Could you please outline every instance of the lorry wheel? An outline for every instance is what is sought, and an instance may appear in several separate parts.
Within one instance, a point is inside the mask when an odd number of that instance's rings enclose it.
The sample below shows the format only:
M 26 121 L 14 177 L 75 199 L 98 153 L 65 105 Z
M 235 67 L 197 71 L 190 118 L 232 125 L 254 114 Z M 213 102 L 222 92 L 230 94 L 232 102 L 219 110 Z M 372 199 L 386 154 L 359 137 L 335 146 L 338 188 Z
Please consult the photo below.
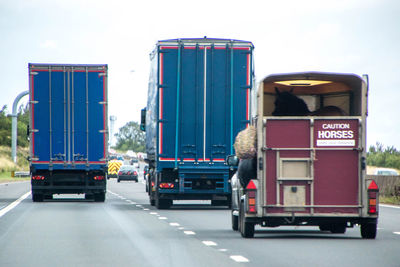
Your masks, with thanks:
M 254 236 L 254 230 L 255 226 L 254 223 L 248 222 L 245 221 L 244 208 L 244 204 L 245 203 L 241 202 L 240 217 L 240 224 L 241 224 L 240 228 L 241 236 L 247 238 L 253 238 Z
M 233 214 L 233 210 L 231 213 L 232 224 L 232 228 L 234 231 L 238 231 L 239 229 L 239 217 L 234 215 Z
M 330 231 L 333 233 L 335 233 L 342 234 L 346 232 L 346 224 L 344 223 L 340 223 L 336 224 L 333 224 L 331 227 Z
M 43 194 L 36 193 L 32 193 L 32 198 L 33 202 L 43 202 L 44 197 Z
M 323 224 L 319 225 L 320 232 L 321 231 L 330 231 L 330 229 L 331 229 L 329 225 L 325 224 Z
M 98 193 L 94 194 L 94 201 L 97 202 L 104 202 L 105 200 L 105 194 L 104 192 L 102 193 Z
M 376 222 L 374 223 L 362 223 L 360 229 L 362 238 L 367 239 L 374 239 L 376 238 L 377 230 L 377 224 Z
M 170 207 L 172 204 L 172 200 L 168 199 L 161 199 L 157 196 L 156 195 L 155 204 L 156 208 L 159 209 L 166 209 L 170 208 Z

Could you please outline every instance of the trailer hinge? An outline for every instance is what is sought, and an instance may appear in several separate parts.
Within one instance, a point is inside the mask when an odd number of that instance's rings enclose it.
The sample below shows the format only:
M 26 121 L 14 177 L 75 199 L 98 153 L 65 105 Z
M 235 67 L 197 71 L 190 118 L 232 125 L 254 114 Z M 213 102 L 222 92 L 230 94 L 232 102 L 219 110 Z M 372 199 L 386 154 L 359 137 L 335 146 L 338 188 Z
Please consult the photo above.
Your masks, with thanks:
M 29 131 L 35 133 L 40 131 L 37 129 L 29 129 L 31 130 Z
M 30 75 L 38 75 L 38 72 L 36 72 L 32 71 L 31 73 L 30 71 Z
M 102 101 L 98 103 L 102 105 L 104 104 L 108 104 L 107 103 L 106 101 Z
M 99 73 L 98 75 L 99 77 L 106 76 L 107 78 L 107 74 L 105 73 Z
M 31 161 L 39 161 L 39 158 L 37 157 L 33 157 L 32 156 Z
M 100 133 L 108 133 L 108 131 L 106 130 L 99 130 Z
M 39 103 L 39 101 L 33 100 L 28 102 L 32 103 L 30 104 L 35 104 Z

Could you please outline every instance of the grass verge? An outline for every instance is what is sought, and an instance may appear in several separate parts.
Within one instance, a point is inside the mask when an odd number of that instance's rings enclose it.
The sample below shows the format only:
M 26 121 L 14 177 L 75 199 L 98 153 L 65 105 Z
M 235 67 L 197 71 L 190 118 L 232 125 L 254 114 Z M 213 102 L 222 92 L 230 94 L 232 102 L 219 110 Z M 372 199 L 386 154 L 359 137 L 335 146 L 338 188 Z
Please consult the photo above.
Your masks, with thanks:
M 0 183 L 6 183 L 10 182 L 25 181 L 30 180 L 30 177 L 11 177 L 11 172 L 0 172 Z
M 400 205 L 400 196 L 388 196 L 390 197 L 384 196 L 379 196 L 379 203 L 385 204 L 389 204 Z

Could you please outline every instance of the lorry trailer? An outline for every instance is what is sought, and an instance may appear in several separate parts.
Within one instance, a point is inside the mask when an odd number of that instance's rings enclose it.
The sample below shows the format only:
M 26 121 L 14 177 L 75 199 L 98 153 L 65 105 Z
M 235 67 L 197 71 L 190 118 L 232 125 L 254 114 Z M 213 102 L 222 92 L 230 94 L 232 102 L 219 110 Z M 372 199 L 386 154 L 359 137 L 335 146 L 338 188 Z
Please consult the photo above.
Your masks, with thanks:
M 253 83 L 252 53 L 254 48 L 251 42 L 236 40 L 201 38 L 199 39 L 176 39 L 159 41 L 151 55 L 152 68 L 150 75 L 147 106 L 142 112 L 142 129 L 146 131 L 146 143 L 147 161 L 149 165 L 149 193 L 150 203 L 158 208 L 168 208 L 173 204 L 173 200 L 211 200 L 212 205 L 231 205 L 231 189 L 230 180 L 234 172 L 226 165 L 226 156 L 234 153 L 233 145 L 236 134 L 250 123 L 250 93 Z
M 32 198 L 34 202 L 52 198 L 53 194 L 85 194 L 85 198 L 101 202 L 105 201 L 106 186 L 108 142 L 107 107 L 107 65 L 74 65 L 52 64 L 29 64 L 29 68 L 30 118 L 28 133 L 30 141 L 30 170 L 32 190 Z

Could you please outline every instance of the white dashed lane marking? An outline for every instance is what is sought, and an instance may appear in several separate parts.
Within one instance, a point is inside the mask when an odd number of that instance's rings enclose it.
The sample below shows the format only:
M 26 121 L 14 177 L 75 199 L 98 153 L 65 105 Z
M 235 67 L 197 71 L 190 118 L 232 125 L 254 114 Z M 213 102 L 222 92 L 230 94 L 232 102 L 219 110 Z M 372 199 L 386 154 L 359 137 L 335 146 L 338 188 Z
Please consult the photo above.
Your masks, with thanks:
M 395 234 L 400 235 L 400 232 L 392 232 Z
M 183 232 L 187 235 L 195 235 L 196 233 L 192 231 L 185 231 Z
M 172 222 L 168 224 L 171 226 L 172 226 L 176 227 L 181 225 L 178 223 Z
M 211 241 L 202 241 L 203 244 L 207 246 L 217 246 L 217 244 L 215 242 Z
M 250 261 L 246 258 L 240 255 L 233 255 L 229 257 L 231 258 L 231 259 L 237 262 L 243 262 L 241 263 L 245 262 L 249 262 Z
M 160 217 L 157 219 L 163 220 L 167 220 L 167 217 Z

